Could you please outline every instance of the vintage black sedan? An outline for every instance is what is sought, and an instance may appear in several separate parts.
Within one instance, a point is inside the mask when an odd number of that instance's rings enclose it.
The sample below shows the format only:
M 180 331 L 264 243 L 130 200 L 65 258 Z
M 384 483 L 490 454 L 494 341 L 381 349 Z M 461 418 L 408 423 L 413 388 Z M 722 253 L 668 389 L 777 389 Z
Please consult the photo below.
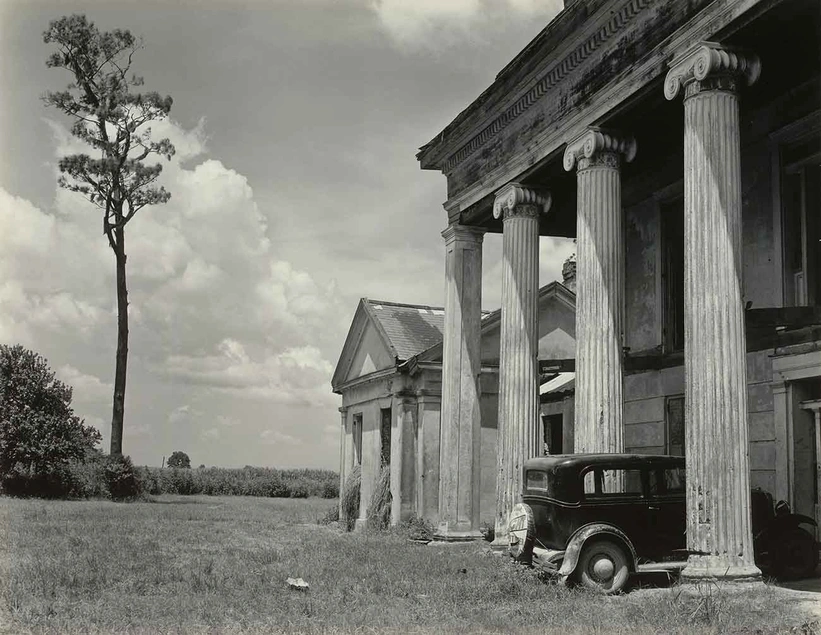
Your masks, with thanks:
M 621 591 L 631 574 L 640 571 L 679 571 L 686 562 L 685 462 L 683 457 L 616 454 L 574 454 L 534 458 L 525 462 L 522 502 L 516 505 L 511 515 L 508 534 L 511 555 L 520 561 L 533 563 L 556 572 L 564 580 L 611 593 Z M 770 495 L 760 490 L 752 490 L 752 521 L 756 561 L 763 570 L 778 577 L 793 578 L 810 576 L 818 564 L 818 547 L 812 535 L 801 524 L 816 525 L 812 518 L 791 513 L 783 501 L 774 507 Z

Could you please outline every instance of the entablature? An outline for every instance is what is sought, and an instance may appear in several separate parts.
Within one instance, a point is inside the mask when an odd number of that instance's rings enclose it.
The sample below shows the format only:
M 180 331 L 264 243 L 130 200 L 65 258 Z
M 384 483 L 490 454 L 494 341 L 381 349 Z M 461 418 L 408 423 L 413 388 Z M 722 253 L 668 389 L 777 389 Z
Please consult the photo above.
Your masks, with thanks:
M 494 83 L 417 155 L 423 169 L 440 169 L 448 177 L 448 200 L 445 205 L 450 222 L 487 224 L 488 199 L 498 188 L 515 179 L 532 186 L 528 178 L 560 156 L 564 145 L 591 125 L 606 125 L 608 118 L 654 84 L 660 84 L 674 55 L 696 41 L 728 37 L 757 15 L 781 2 L 770 0 L 740 0 L 731 3 L 700 0 L 685 3 L 678 0 L 610 0 L 570 4 L 497 78 Z

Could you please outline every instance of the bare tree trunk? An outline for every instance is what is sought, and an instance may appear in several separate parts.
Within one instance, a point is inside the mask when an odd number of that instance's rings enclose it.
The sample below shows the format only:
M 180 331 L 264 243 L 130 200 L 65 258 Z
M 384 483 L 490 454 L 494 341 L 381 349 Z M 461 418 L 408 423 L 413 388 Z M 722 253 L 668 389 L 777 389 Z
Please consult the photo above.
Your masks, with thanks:
M 124 227 L 119 227 L 114 230 L 115 236 L 116 279 L 118 319 L 118 332 L 112 418 L 110 455 L 122 455 L 122 442 L 127 371 L 128 341 L 128 306 L 126 272 L 126 259 L 124 239 Z

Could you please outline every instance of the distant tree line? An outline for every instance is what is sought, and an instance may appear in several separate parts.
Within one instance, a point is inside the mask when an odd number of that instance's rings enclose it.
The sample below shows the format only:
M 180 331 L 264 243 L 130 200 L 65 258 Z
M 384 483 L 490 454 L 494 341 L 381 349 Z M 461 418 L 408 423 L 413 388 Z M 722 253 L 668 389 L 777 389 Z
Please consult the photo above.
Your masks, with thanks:
M 44 357 L 21 346 L 0 345 L 0 495 L 54 498 L 90 498 L 133 499 L 143 495 L 174 494 L 234 495 L 302 498 L 313 496 L 332 498 L 338 497 L 338 474 L 328 470 L 306 469 L 281 470 L 248 466 L 236 469 L 201 467 L 195 470 L 190 469 L 190 459 L 184 451 L 174 451 L 165 468 L 135 467 L 129 457 L 119 454 L 105 454 L 97 448 L 101 438 L 100 433 L 75 415 L 71 406 L 72 388 L 57 379 Z

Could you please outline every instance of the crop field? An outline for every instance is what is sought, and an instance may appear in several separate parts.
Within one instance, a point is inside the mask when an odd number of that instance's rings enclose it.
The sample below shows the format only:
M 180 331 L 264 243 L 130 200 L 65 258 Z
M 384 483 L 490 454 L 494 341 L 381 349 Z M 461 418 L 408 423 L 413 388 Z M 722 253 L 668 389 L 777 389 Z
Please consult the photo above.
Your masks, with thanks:
M 688 594 L 679 587 L 638 590 L 613 598 L 563 587 L 488 551 L 486 545 L 427 546 L 411 542 L 404 531 L 345 534 L 334 527 L 316 523 L 335 502 L 327 499 L 278 499 L 245 497 L 161 496 L 150 502 L 0 500 L 0 631 L 6 633 L 563 633 L 795 633 L 810 635 L 819 627 L 771 586 L 741 594 L 717 587 Z M 311 588 L 294 591 L 286 582 L 287 577 L 303 578 Z

